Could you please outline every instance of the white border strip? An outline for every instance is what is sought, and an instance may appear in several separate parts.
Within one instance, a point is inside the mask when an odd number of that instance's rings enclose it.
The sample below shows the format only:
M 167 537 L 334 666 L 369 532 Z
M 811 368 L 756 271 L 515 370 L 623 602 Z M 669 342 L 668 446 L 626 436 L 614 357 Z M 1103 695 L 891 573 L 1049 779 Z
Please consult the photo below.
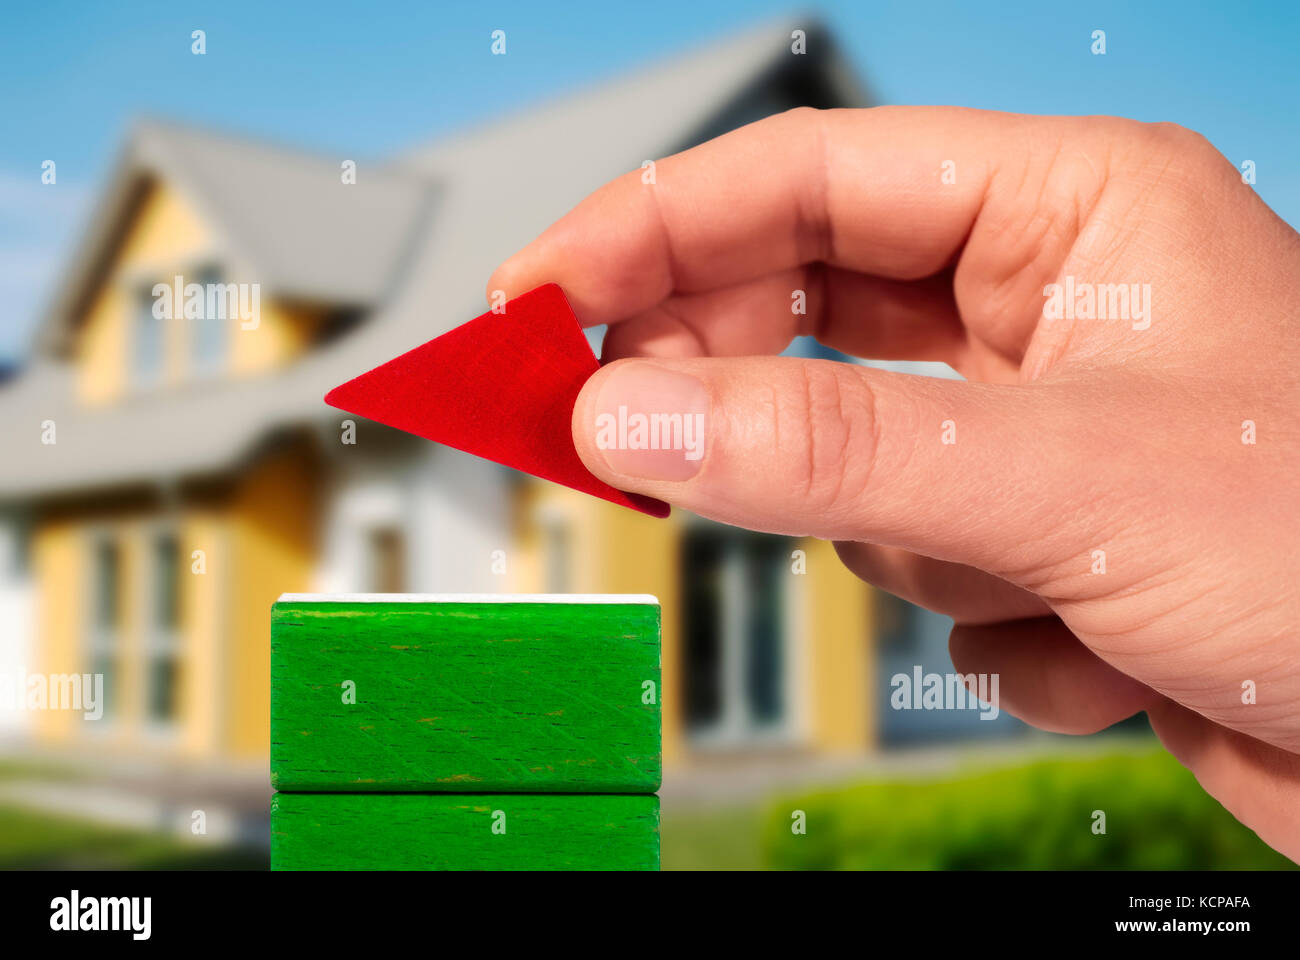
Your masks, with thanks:
M 330 594 L 286 593 L 279 596 L 277 603 L 285 603 L 524 603 L 587 604 L 660 604 L 656 596 L 644 594 L 420 594 L 348 593 Z

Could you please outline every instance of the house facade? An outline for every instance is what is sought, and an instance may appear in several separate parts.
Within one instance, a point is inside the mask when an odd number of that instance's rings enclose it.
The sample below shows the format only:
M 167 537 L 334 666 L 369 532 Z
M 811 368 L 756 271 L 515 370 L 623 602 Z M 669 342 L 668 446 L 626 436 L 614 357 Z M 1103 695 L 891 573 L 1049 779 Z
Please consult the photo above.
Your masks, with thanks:
M 0 476 L 0 625 L 8 638 L 0 669 L 104 676 L 105 715 L 93 724 L 66 710 L 9 718 L 7 728 L 48 749 L 201 764 L 261 763 L 268 749 L 269 608 L 283 591 L 652 593 L 663 603 L 664 747 L 670 770 L 700 756 L 753 751 L 866 752 L 877 740 L 879 685 L 873 657 L 873 592 L 842 568 L 828 543 L 747 533 L 683 514 L 656 520 L 330 409 L 320 399 L 329 388 L 484 311 L 480 286 L 494 266 L 598 185 L 628 169 L 773 112 L 799 105 L 857 105 L 865 100 L 824 31 L 810 29 L 805 53 L 793 54 L 789 30 L 761 30 L 581 95 L 377 162 L 314 154 L 168 123 L 142 122 L 130 134 L 87 232 L 61 279 L 28 367 L 0 387 L 0 442 L 10 458 Z M 193 282 L 205 294 L 199 307 L 157 316 L 162 287 L 183 291 Z

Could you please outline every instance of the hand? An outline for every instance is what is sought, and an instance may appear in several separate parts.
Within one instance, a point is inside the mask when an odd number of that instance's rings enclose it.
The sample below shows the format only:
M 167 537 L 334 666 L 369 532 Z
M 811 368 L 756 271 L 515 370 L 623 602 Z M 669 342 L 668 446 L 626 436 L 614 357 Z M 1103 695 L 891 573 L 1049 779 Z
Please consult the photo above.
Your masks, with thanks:
M 1300 295 L 1300 240 L 1204 139 L 1179 127 L 1103 118 L 1037 118 L 938 107 L 832 111 L 792 110 L 657 163 L 652 185 L 638 169 L 604 186 L 496 271 L 488 287 L 512 297 L 547 280 L 560 283 L 584 324 L 608 324 L 605 367 L 586 384 L 573 414 L 574 442 L 588 468 L 614 486 L 667 500 L 705 516 L 758 530 L 835 539 L 843 562 L 869 582 L 955 619 L 950 648 L 958 671 L 1001 674 L 1001 707 L 1044 729 L 1086 734 L 1145 709 L 1158 736 L 1209 792 L 1278 851 L 1300 860 Z M 607 428 L 621 405 L 630 413 L 684 414 L 704 427 L 702 457 L 689 460 L 686 448 L 643 450 Z M 966 382 L 886 373 L 851 364 L 774 357 L 800 333 L 859 357 L 947 361 Z M 1108 320 L 1087 315 L 1086 290 L 1099 291 Z

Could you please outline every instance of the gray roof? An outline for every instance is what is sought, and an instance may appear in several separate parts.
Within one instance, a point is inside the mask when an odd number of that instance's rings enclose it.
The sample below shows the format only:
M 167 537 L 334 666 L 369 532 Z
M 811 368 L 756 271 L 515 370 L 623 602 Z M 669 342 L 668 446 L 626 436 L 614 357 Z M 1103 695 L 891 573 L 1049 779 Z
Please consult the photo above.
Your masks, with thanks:
M 814 86 L 823 105 L 862 103 L 864 99 L 824 32 L 810 23 L 808 54 L 791 56 L 789 25 L 763 27 L 645 72 L 410 151 L 381 167 L 360 163 L 356 187 L 339 186 L 339 161 L 168 125 L 138 126 L 90 234 L 73 262 L 70 290 L 100 274 L 104 249 L 129 207 L 130 184 L 143 169 L 165 175 L 217 229 L 267 289 L 317 301 L 369 307 L 365 321 L 274 374 L 240 380 L 189 384 L 91 409 L 76 403 L 60 348 L 75 317 L 76 295 L 55 302 L 32 367 L 0 388 L 0 444 L 8 461 L 0 476 L 0 498 L 20 498 L 217 473 L 238 466 L 275 429 L 296 424 L 336 422 L 344 416 L 321 402 L 328 389 L 485 311 L 482 289 L 493 268 L 598 185 L 631 168 L 759 114 L 800 102 Z M 57 444 L 41 445 L 41 421 L 57 423 Z
M 355 185 L 341 182 L 341 160 L 165 121 L 143 120 L 134 125 L 90 221 L 91 225 L 75 252 L 37 337 L 40 349 L 56 351 L 66 345 L 89 295 L 102 277 L 123 226 L 130 221 L 149 182 L 159 180 L 179 191 L 214 235 L 224 261 L 234 260 L 271 295 L 360 308 L 375 306 L 393 286 L 397 268 L 427 220 L 437 188 L 426 176 L 391 165 L 363 167 Z

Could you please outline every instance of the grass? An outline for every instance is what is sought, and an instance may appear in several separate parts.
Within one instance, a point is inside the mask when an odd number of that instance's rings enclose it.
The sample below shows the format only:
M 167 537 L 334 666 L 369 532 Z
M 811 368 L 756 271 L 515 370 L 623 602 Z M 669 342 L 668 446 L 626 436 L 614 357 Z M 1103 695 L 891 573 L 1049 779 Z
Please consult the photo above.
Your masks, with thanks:
M 759 808 L 751 806 L 737 809 L 714 810 L 691 814 L 666 815 L 661 826 L 661 870 L 761 870 L 760 845 L 762 818 Z
M 265 855 L 227 848 L 218 848 L 143 831 L 101 825 L 77 819 L 50 815 L 8 805 L 0 805 L 0 870 L 61 869 L 265 869 L 268 863 Z
M 52 762 L 6 757 L 0 757 L 0 781 L 30 780 L 35 779 L 54 782 L 70 782 L 82 779 L 82 775 L 69 767 Z

